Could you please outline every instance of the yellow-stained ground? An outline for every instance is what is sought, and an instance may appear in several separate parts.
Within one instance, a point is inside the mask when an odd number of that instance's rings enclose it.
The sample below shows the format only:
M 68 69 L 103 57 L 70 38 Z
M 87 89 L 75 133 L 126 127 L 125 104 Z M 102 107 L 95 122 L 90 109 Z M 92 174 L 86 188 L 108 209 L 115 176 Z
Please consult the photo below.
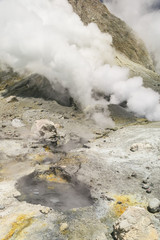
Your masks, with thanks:
M 56 176 L 56 175 L 52 173 L 48 174 L 49 173 L 46 173 L 38 175 L 39 178 L 49 182 L 64 183 L 68 183 L 66 182 L 68 181 L 63 178 L 59 176 Z
M 113 204 L 113 212 L 116 217 L 119 217 L 126 211 L 129 206 L 137 206 L 146 208 L 147 204 L 145 201 L 141 201 L 137 200 L 135 196 L 131 195 L 115 195 L 113 196 L 115 200 L 115 202 Z
M 14 236 L 15 240 L 17 236 L 20 235 L 23 230 L 27 227 L 32 224 L 33 220 L 33 218 L 32 217 L 25 214 L 21 214 L 23 215 L 19 215 L 14 222 L 13 222 L 10 230 L 4 238 L 0 240 L 8 240 L 12 237 Z
M 86 163 L 87 161 L 87 157 L 82 154 L 76 154 L 78 155 L 71 153 L 67 154 L 62 160 L 61 158 L 60 165 L 68 165 L 72 164 L 73 165 L 77 165 L 81 163 Z
M 47 146 L 45 149 L 45 152 L 30 154 L 29 156 L 31 160 L 35 162 L 40 163 L 46 158 L 53 158 L 54 156 L 54 154 L 50 152 L 49 148 Z

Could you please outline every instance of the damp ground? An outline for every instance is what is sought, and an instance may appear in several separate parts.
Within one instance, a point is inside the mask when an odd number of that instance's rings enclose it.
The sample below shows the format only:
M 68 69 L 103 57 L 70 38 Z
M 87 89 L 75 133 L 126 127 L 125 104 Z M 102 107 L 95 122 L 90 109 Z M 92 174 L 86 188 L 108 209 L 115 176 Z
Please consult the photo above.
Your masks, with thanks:
M 53 173 L 48 173 L 38 174 L 35 172 L 21 178 L 18 182 L 16 186 L 21 195 L 16 198 L 20 201 L 25 201 L 32 204 L 39 204 L 58 210 L 63 211 L 75 208 L 85 207 L 89 206 L 93 204 L 88 187 L 75 179 L 74 178 L 57 176 Z

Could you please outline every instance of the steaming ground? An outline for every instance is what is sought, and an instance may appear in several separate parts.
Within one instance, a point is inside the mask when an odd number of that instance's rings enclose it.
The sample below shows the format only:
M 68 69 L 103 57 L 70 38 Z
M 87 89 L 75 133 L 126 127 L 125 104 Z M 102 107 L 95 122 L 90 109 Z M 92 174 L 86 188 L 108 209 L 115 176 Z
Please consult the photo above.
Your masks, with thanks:
M 112 0 L 104 0 L 104 1 L 111 12 L 122 19 L 132 27 L 139 35 L 144 41 L 150 52 L 152 56 L 156 66 L 157 71 L 160 73 L 160 1 L 158 0 L 137 0 L 133 1 L 127 0 L 118 0 L 120 1 Z
M 91 24 L 84 26 L 80 19 L 73 11 L 67 0 L 35 0 L 34 2 L 30 0 L 0 0 L 0 27 L 1 31 L 0 44 L 0 61 L 9 65 L 21 73 L 35 72 L 46 76 L 50 81 L 53 87 L 57 90 L 60 88 L 68 89 L 69 93 L 80 106 L 87 113 L 97 122 L 103 127 L 113 125 L 113 121 L 110 119 L 107 105 L 111 103 L 118 104 L 127 100 L 127 108 L 138 116 L 144 116 L 150 120 L 160 120 L 160 113 L 159 94 L 150 89 L 144 88 L 142 78 L 139 77 L 129 78 L 129 70 L 114 65 L 114 50 L 111 45 L 112 41 L 111 35 L 101 33 L 96 24 Z M 95 99 L 93 92 L 98 92 L 111 97 L 108 102 L 102 98 Z

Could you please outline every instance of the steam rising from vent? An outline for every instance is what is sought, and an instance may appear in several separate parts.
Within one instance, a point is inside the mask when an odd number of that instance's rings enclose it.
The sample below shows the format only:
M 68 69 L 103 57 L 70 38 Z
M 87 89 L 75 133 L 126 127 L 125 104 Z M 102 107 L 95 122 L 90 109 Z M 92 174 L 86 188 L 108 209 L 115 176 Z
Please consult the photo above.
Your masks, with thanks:
M 122 19 L 132 27 L 139 35 L 144 41 L 150 52 L 151 53 L 156 66 L 157 71 L 160 73 L 160 1 L 158 0 L 136 0 L 132 1 L 128 0 L 104 0 L 109 10 L 114 14 Z
M 0 61 L 8 64 L 17 71 L 22 72 L 35 72 L 46 76 L 50 81 L 53 87 L 60 85 L 67 89 L 76 102 L 78 102 L 83 110 L 87 113 L 97 122 L 104 127 L 114 125 L 109 116 L 107 105 L 111 103 L 118 104 L 126 100 L 128 108 L 139 116 L 145 116 L 150 120 L 160 120 L 160 114 L 159 95 L 152 90 L 144 88 L 142 85 L 143 80 L 139 77 L 128 79 L 129 73 L 127 69 L 114 66 L 114 50 L 111 45 L 112 39 L 110 35 L 102 33 L 95 24 L 91 24 L 84 26 L 80 19 L 73 11 L 67 0 L 0 0 L 0 27 L 1 31 L 0 44 Z M 111 98 L 108 101 L 103 98 L 97 98 L 93 97 L 95 92 L 99 92 Z

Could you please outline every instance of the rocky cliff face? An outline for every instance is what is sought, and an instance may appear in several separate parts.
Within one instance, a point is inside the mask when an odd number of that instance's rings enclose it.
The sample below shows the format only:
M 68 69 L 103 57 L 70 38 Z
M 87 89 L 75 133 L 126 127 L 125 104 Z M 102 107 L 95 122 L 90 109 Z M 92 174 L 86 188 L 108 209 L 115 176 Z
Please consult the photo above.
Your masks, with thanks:
M 151 58 L 150 57 L 144 44 L 135 34 L 130 27 L 127 26 L 125 22 L 110 13 L 106 7 L 98 0 L 90 1 L 92 0 L 85 0 L 87 1 L 79 0 L 68 0 L 69 2 L 72 6 L 74 10 L 80 17 L 82 21 L 86 24 L 88 24 L 92 22 L 96 23 L 101 31 L 109 33 L 112 37 L 113 41 L 113 45 L 117 51 L 121 52 L 131 60 L 136 63 L 140 64 L 147 68 L 152 70 L 154 69 Z
M 113 46 L 116 50 L 116 56 L 117 64 L 123 67 L 129 68 L 131 76 L 141 76 L 144 80 L 144 85 L 153 89 L 156 91 L 160 92 L 160 76 L 155 73 L 153 63 L 149 54 L 143 42 L 136 34 L 126 23 L 109 12 L 107 8 L 98 0 L 93 1 L 89 0 L 84 1 L 82 0 L 67 0 L 72 6 L 74 11 L 79 15 L 81 19 L 86 25 L 92 22 L 96 23 L 101 31 L 105 33 L 109 33 L 112 37 L 113 41 Z

